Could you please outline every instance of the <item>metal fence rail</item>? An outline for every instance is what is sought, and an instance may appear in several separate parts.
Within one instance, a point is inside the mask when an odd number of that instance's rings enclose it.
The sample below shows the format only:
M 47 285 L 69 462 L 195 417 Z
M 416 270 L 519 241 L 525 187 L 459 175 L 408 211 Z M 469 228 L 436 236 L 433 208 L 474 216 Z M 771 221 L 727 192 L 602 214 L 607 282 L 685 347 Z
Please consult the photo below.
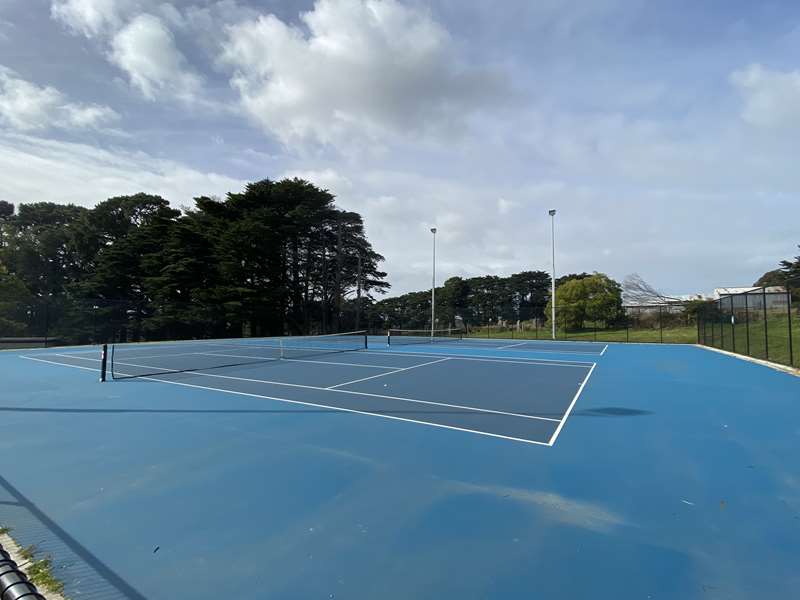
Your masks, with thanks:
M 578 307 L 571 305 L 560 305 L 556 307 L 556 339 L 607 342 L 672 343 L 696 343 L 698 339 L 697 326 L 697 302 L 671 302 L 659 304 L 623 306 L 611 316 L 593 316 L 590 311 L 582 309 L 580 318 L 575 317 Z M 549 320 L 535 320 L 525 322 L 486 324 L 470 328 L 470 335 L 479 337 L 525 339 L 550 339 L 552 335 Z
M 698 342 L 704 345 L 789 366 L 798 366 L 800 362 L 795 346 L 800 338 L 800 318 L 793 304 L 793 290 L 779 290 L 761 287 L 744 293 L 726 295 L 705 304 L 698 313 Z

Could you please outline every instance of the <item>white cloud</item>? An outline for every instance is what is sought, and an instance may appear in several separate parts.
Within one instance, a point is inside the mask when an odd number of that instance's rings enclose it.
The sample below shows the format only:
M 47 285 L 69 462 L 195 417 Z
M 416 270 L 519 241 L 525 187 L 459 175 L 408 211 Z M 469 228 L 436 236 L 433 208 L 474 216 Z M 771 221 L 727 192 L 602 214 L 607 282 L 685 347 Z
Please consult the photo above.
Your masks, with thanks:
M 98 128 L 118 119 L 118 113 L 106 106 L 71 103 L 61 92 L 50 86 L 42 87 L 20 78 L 14 71 L 0 66 L 0 123 L 10 128 L 25 131 L 46 129 L 52 127 L 67 129 Z
M 353 188 L 353 184 L 351 180 L 345 176 L 330 168 L 319 170 L 295 170 L 289 171 L 278 177 L 278 179 L 289 178 L 298 178 L 311 182 L 319 188 L 326 189 L 335 195 L 347 194 L 351 192 Z
M 412 132 L 460 132 L 465 126 L 464 114 L 481 106 L 505 87 L 502 78 L 493 72 L 462 68 L 457 64 L 449 34 L 424 11 L 402 5 L 394 0 L 318 0 L 313 10 L 300 16 L 306 29 L 286 24 L 272 14 L 229 26 L 222 61 L 235 70 L 231 83 L 240 94 L 243 106 L 253 119 L 285 143 L 312 141 L 327 144 L 351 144 L 355 138 L 377 140 L 384 136 Z
M 7 42 L 10 38 L 9 33 L 15 28 L 14 24 L 1 18 L 0 19 L 0 42 Z
M 246 182 L 218 174 L 201 172 L 171 160 L 157 159 L 142 152 L 109 151 L 82 144 L 45 140 L 22 134 L 11 134 L 0 138 L 0 173 L 14 173 L 13 177 L 0 177 L 0 197 L 13 203 L 36 201 L 69 202 L 85 206 L 91 206 L 109 197 L 140 192 L 159 194 L 172 202 L 174 206 L 191 205 L 193 197 L 200 195 L 214 195 L 223 197 L 227 192 L 242 190 Z
M 800 172 L 794 164 L 800 109 L 797 66 L 776 70 L 750 63 L 754 55 L 783 64 L 796 34 L 774 45 L 722 37 L 709 47 L 706 35 L 690 43 L 668 26 L 656 44 L 641 34 L 642 18 L 662 18 L 638 0 L 573 0 L 511 1 L 503 12 L 486 3 L 436 3 L 430 13 L 419 0 L 319 0 L 296 20 L 264 14 L 272 3 L 217 0 L 166 3 L 162 0 L 54 0 L 53 16 L 77 34 L 91 37 L 147 98 L 195 98 L 213 89 L 195 74 L 215 69 L 229 79 L 246 115 L 285 146 L 257 143 L 218 111 L 213 120 L 191 115 L 215 143 L 172 150 L 222 164 L 251 179 L 297 175 L 333 191 L 341 207 L 361 212 L 376 250 L 384 254 L 394 292 L 425 288 L 429 284 L 430 226 L 438 225 L 440 276 L 498 274 L 549 267 L 549 208 L 557 208 L 558 271 L 602 270 L 618 278 L 634 270 L 671 294 L 704 291 L 722 281 L 748 283 L 795 252 Z M 106 164 L 105 154 L 83 158 L 77 172 L 121 188 L 142 178 Z M 34 127 L 48 102 L 48 94 L 23 94 L 33 104 L 14 110 L 16 122 Z M 22 164 L 19 177 L 0 185 L 37 188 L 44 178 Z M 84 193 L 84 181 L 59 174 L 65 196 Z M 514 84 L 511 102 L 500 102 L 510 89 L 498 70 L 477 67 L 497 64 Z M 210 63 L 189 65 L 190 49 L 206 51 Z M 92 110 L 74 111 L 71 122 L 92 121 Z M 202 173 L 191 172 L 199 194 L 209 187 Z M 142 158 L 145 173 L 170 170 Z M 152 174 L 153 188 L 173 178 Z M 38 153 L 27 153 L 31 165 L 39 164 Z M 731 239 L 749 239 L 748 245 L 731 245 Z M 731 74 L 731 59 L 743 67 Z M 753 238 L 754 222 L 762 234 Z
M 126 0 L 53 0 L 51 7 L 51 16 L 64 24 L 72 30 L 89 38 L 97 36 L 118 28 L 121 24 L 123 15 L 133 4 Z
M 53 0 L 51 7 L 52 18 L 66 25 L 73 33 L 98 40 L 107 51 L 107 59 L 125 72 L 132 86 L 148 99 L 175 98 L 185 102 L 198 101 L 202 85 L 202 79 L 192 67 L 178 47 L 172 29 L 184 29 L 192 23 L 173 4 L 149 0 Z M 208 31 L 195 31 L 199 38 L 207 35 Z M 188 7 L 186 11 L 193 11 L 195 7 Z
M 518 202 L 511 201 L 505 198 L 499 198 L 497 201 L 497 209 L 500 215 L 506 215 L 513 210 L 518 206 Z
M 784 72 L 768 69 L 758 64 L 754 64 L 731 75 L 731 80 L 745 99 L 741 117 L 750 124 L 771 129 L 787 129 L 796 133 L 800 128 L 800 70 Z
M 176 97 L 187 102 L 195 100 L 202 83 L 201 78 L 192 71 L 182 53 L 177 49 L 173 35 L 158 17 L 148 14 L 141 14 L 128 23 L 113 37 L 111 59 L 128 74 L 131 84 L 141 92 L 147 99 L 152 100 L 163 95 Z

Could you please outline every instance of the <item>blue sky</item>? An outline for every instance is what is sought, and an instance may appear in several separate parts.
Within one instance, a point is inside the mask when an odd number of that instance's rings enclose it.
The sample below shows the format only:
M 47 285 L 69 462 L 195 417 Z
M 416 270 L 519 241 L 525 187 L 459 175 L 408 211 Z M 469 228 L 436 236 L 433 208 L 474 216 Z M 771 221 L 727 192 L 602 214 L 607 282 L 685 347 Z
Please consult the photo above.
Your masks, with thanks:
M 332 190 L 342 207 L 363 213 L 372 245 L 387 257 L 386 268 L 396 293 L 428 286 L 431 225 L 439 227 L 439 281 L 451 275 L 507 274 L 524 269 L 549 268 L 549 208 L 557 208 L 558 272 L 601 270 L 619 279 L 634 271 L 667 293 L 703 292 L 722 285 L 748 285 L 782 259 L 797 255 L 800 177 L 796 164 L 800 135 L 800 5 L 794 2 L 594 0 L 504 1 L 500 6 L 467 1 L 321 0 L 310 2 L 211 0 L 0 0 L 0 198 L 11 202 L 48 201 L 92 205 L 108 197 L 142 191 L 161 194 L 177 206 L 191 205 L 192 197 L 238 191 L 247 181 L 298 175 Z

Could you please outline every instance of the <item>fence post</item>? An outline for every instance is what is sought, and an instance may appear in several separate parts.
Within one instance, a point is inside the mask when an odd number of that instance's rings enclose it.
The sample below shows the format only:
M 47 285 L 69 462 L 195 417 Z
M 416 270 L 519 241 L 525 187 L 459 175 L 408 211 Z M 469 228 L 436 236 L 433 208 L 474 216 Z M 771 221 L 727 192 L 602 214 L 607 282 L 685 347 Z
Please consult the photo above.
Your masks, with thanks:
M 659 305 L 659 319 L 660 339 L 660 343 L 663 343 L 663 316 L 662 307 L 663 306 Z
M 734 308 L 733 297 L 731 294 L 730 298 L 731 314 L 732 342 L 732 350 L 735 354 L 736 351 L 735 334 L 735 319 Z
M 698 325 L 700 325 L 702 319 L 702 344 L 707 346 L 706 323 L 705 316 L 701 315 L 701 311 L 699 309 L 696 317 L 698 321 Z
M 626 332 L 626 343 L 630 341 L 629 338 L 629 332 L 630 322 L 628 314 L 627 315 L 627 311 L 625 316 Z
M 696 321 L 697 331 L 697 343 L 698 345 L 701 344 L 700 325 L 700 320 L 698 317 Z
M 702 320 L 703 318 L 703 343 L 704 345 L 708 345 L 707 324 L 707 315 L 703 314 Z M 704 312 L 705 314 L 705 309 Z
M 791 294 L 787 288 L 787 316 L 788 330 L 789 352 L 789 364 L 794 367 L 793 348 L 792 332 L 791 311 Z
M 49 344 L 48 342 L 49 336 L 49 306 L 45 295 L 44 306 L 45 325 L 44 336 L 44 347 L 47 348 Z
M 719 301 L 720 328 L 720 346 L 723 350 L 725 349 L 724 334 L 725 327 L 724 320 L 724 314 L 722 311 L 722 298 L 720 298 Z
M 750 342 L 749 314 L 748 298 L 748 294 L 746 291 L 744 295 L 745 301 L 745 312 L 746 334 L 746 343 L 747 355 L 751 357 Z
M 712 323 L 711 347 L 716 347 L 715 332 L 715 318 L 713 315 L 711 321 Z
M 764 326 L 765 348 L 765 357 L 768 361 L 769 358 L 768 339 L 768 326 L 767 317 L 766 294 L 766 288 L 762 286 L 762 296 L 763 310 Z

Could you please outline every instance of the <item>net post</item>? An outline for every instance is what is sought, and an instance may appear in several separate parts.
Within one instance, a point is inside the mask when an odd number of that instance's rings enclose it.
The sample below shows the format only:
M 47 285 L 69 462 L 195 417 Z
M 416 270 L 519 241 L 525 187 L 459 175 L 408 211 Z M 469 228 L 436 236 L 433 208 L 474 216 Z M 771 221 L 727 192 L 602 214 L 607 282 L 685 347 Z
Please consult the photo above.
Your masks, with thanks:
M 365 331 L 364 336 L 364 349 L 367 350 L 368 348 L 368 332 Z
M 386 333 L 387 341 L 387 345 L 391 345 L 391 334 L 390 330 L 387 330 L 387 335 Z
M 106 382 L 107 378 L 107 353 L 108 349 L 107 344 L 103 344 L 101 351 L 101 367 L 100 382 Z

